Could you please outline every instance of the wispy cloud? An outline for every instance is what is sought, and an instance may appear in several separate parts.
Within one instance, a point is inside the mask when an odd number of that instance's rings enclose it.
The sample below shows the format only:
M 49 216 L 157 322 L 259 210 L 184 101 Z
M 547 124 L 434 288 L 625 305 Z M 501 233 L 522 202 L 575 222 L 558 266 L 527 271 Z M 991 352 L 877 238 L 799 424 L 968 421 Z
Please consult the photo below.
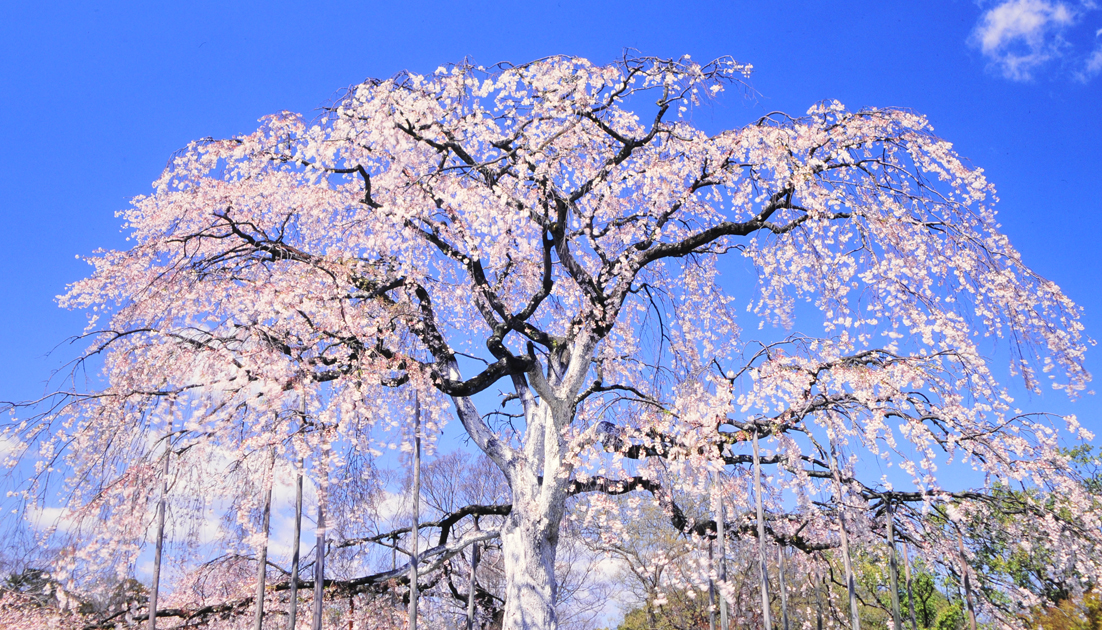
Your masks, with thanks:
M 1061 2 L 1049 2 L 1045 0 L 1006 0 L 984 13 L 973 33 L 973 41 L 998 70 L 1007 78 L 1020 81 L 1029 80 L 1040 66 L 1062 54 L 1067 45 L 1064 35 L 1066 29 L 1075 24 L 1081 13 L 1080 9 Z
M 1102 72 L 1102 41 L 1095 46 L 1092 55 L 1088 56 L 1081 71 L 1076 74 L 1076 78 L 1083 82 L 1089 81 L 1092 78 Z M 1102 28 L 1095 33 L 1096 40 L 1102 40 Z

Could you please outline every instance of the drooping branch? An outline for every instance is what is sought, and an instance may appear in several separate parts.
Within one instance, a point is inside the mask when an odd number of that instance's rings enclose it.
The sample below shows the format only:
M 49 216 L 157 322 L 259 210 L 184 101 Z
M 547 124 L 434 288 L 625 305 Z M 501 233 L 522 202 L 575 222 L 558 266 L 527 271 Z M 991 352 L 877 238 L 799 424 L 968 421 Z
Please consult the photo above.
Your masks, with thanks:
M 346 595 L 381 591 L 391 584 L 408 584 L 409 561 L 393 569 L 347 580 L 324 580 L 323 588 L 337 590 Z M 500 537 L 500 531 L 495 529 L 472 531 L 450 544 L 437 545 L 418 554 L 417 561 L 425 564 L 422 568 L 425 575 L 439 571 L 445 562 L 458 554 L 469 545 Z M 244 614 L 252 607 L 255 600 L 253 595 L 234 600 L 190 609 L 177 608 L 157 610 L 156 618 L 177 618 L 189 621 L 219 616 L 231 616 Z M 84 630 L 105 630 L 116 627 L 116 619 L 127 611 L 121 611 L 84 627 Z M 270 585 L 271 592 L 282 592 L 292 589 L 289 580 Z M 311 590 L 317 585 L 311 580 L 300 580 L 297 588 L 301 590 Z M 148 613 L 132 616 L 136 622 L 148 620 Z M 432 586 L 428 583 L 425 588 Z

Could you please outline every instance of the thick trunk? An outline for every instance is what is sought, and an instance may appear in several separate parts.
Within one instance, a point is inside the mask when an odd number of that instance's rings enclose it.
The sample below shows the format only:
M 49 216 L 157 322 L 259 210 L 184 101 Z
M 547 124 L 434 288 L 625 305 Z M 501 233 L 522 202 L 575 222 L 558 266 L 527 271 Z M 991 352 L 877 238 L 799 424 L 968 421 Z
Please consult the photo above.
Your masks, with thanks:
M 505 611 L 503 630 L 555 630 L 557 626 L 556 606 L 557 602 L 557 584 L 555 568 L 559 528 L 559 518 L 538 514 L 527 514 L 514 508 L 501 535 L 506 584 Z
M 525 375 L 513 374 L 512 380 L 524 412 L 526 428 L 521 449 L 514 448 L 494 434 L 485 423 L 469 398 L 453 397 L 457 414 L 468 434 L 479 447 L 504 473 L 511 491 L 512 509 L 501 530 L 505 585 L 505 606 L 501 630 L 557 630 L 558 624 L 556 609 L 558 592 L 555 565 L 559 535 L 572 469 L 563 432 L 572 422 L 579 392 L 589 370 L 596 338 L 584 337 L 571 343 L 568 352 L 557 350 L 549 356 L 547 370 L 534 369 Z M 450 377 L 457 380 L 460 376 L 455 359 L 450 359 Z

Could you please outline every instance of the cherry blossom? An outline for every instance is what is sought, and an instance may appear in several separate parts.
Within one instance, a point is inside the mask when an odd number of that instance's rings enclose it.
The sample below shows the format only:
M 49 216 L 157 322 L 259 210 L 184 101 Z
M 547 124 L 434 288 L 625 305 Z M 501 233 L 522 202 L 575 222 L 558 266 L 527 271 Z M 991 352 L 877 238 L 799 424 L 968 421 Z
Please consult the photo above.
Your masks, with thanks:
M 745 63 L 631 58 L 605 66 L 558 55 L 519 66 L 448 65 L 427 76 L 409 73 L 352 87 L 313 122 L 289 111 L 266 117 L 250 135 L 192 142 L 173 158 L 153 189 L 121 214 L 133 247 L 90 256 L 93 274 L 69 287 L 60 304 L 89 312 L 87 360 L 103 360 L 103 387 L 91 392 L 60 391 L 49 410 L 4 435 L 33 446 L 45 467 L 63 460 L 83 542 L 72 562 L 133 562 L 151 519 L 159 457 L 171 457 L 179 488 L 219 499 L 249 535 L 273 451 L 281 471 L 303 466 L 325 488 L 346 461 L 410 445 L 414 400 L 418 400 L 428 443 L 453 418 L 503 475 L 511 495 L 505 507 L 474 506 L 455 522 L 456 535 L 419 554 L 426 575 L 475 542 L 500 538 L 504 572 L 504 629 L 557 628 L 556 552 L 564 519 L 580 520 L 613 535 L 625 512 L 614 496 L 637 493 L 659 505 L 700 561 L 683 585 L 697 589 L 718 575 L 700 555 L 716 534 L 715 518 L 684 506 L 719 492 L 728 507 L 727 537 L 757 537 L 749 493 L 751 436 L 761 440 L 768 542 L 798 550 L 792 561 L 814 573 L 839 546 L 840 521 L 855 545 L 885 540 L 885 506 L 894 507 L 895 535 L 912 543 L 926 562 L 960 572 L 975 558 L 958 550 L 957 531 L 965 528 L 970 543 L 998 525 L 1015 541 L 1052 549 L 1054 576 L 1102 579 L 1098 506 L 1060 448 L 1089 434 L 1075 421 L 1017 411 L 991 351 L 1013 357 L 1008 370 L 1032 391 L 1050 387 L 1076 397 L 1088 382 L 1079 309 L 1058 287 L 1027 268 L 996 224 L 993 187 L 916 113 L 898 109 L 849 110 L 835 101 L 819 103 L 797 118 L 776 112 L 743 127 L 710 134 L 693 125 L 693 110 L 749 74 Z M 978 614 L 1013 626 L 1029 595 L 1002 587 L 1003 598 L 976 591 Z M 479 509 L 499 517 L 494 528 L 471 528 Z M 232 464 L 233 476 L 204 475 L 216 461 Z M 1005 521 L 984 515 L 1012 508 L 1021 517 Z M 956 481 L 957 469 L 973 471 L 976 483 Z M 249 598 L 247 582 L 223 601 Z M 870 474 L 893 468 L 891 481 Z

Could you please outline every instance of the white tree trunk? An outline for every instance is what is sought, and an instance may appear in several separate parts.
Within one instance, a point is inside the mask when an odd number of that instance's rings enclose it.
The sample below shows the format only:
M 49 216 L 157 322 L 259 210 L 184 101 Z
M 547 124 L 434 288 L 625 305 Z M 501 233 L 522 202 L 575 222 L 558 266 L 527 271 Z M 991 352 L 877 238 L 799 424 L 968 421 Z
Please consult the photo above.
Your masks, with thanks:
M 516 503 L 501 534 L 502 550 L 504 558 L 506 602 L 503 630 L 557 630 L 557 583 L 554 572 L 558 540 L 559 520 L 544 518 L 533 510 L 518 510 Z
M 505 585 L 505 608 L 502 630 L 558 630 L 556 609 L 558 590 L 555 567 L 560 525 L 564 515 L 572 464 L 566 461 L 568 445 L 562 433 L 573 419 L 577 395 L 590 368 L 595 339 L 584 337 L 575 341 L 567 353 L 552 353 L 547 371 L 534 370 L 528 373 L 532 389 L 524 378 L 514 377 L 513 382 L 522 405 L 527 426 L 522 451 L 513 448 L 493 434 L 484 422 L 469 398 L 453 397 L 459 418 L 470 437 L 503 472 L 511 490 L 512 508 L 501 530 Z M 453 360 L 449 367 L 452 379 L 459 379 L 458 365 Z

